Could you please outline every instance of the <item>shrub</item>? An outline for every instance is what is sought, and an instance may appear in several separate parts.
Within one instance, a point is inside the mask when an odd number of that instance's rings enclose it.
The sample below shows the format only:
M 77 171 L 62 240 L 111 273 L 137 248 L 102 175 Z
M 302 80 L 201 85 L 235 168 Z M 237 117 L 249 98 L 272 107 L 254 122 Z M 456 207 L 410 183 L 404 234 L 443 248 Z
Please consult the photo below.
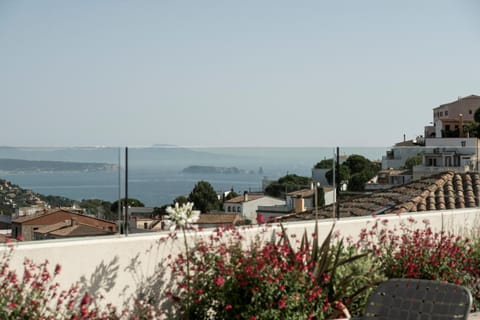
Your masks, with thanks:
M 367 275 L 361 273 L 362 280 L 355 282 L 356 275 L 351 273 L 355 269 L 345 267 L 368 256 L 355 254 L 352 250 L 345 249 L 342 242 L 330 247 L 331 231 L 324 243 L 320 247 L 315 233 L 314 240 L 309 243 L 305 234 L 300 241 L 296 241 L 298 248 L 294 249 L 284 231 L 278 233 L 279 241 L 263 242 L 257 238 L 247 249 L 241 245 L 242 236 L 236 228 L 220 228 L 206 241 L 199 241 L 189 255 L 180 254 L 169 263 L 176 285 L 169 294 L 179 307 L 180 317 L 188 319 L 326 319 L 340 314 L 345 305 L 349 306 L 365 290 L 371 286 Z M 191 276 L 187 272 L 187 261 L 189 261 Z
M 359 247 L 374 251 L 383 271 L 388 278 L 414 278 L 444 281 L 465 286 L 470 290 L 474 299 L 474 305 L 477 310 L 480 306 L 479 278 L 480 274 L 480 264 L 479 255 L 475 253 L 476 248 L 472 244 L 470 240 L 444 231 L 434 232 L 431 227 L 428 220 L 423 220 L 421 227 L 416 227 L 417 221 L 410 217 L 406 223 L 401 223 L 398 229 L 388 229 L 388 220 L 377 220 L 368 232 L 365 228 L 360 236 Z
M 0 265 L 0 319 L 31 320 L 29 319 L 52 320 L 68 319 L 73 320 L 113 320 L 128 319 L 132 320 L 149 319 L 154 319 L 155 313 L 151 306 L 140 302 L 135 302 L 135 307 L 130 313 L 127 309 L 119 313 L 116 308 L 110 304 L 97 303 L 102 299 L 91 296 L 77 285 L 73 285 L 67 290 L 62 290 L 60 286 L 55 280 L 61 271 L 60 265 L 56 265 L 52 272 L 47 260 L 41 263 L 36 263 L 28 259 L 24 261 L 23 275 L 18 275 L 16 271 L 10 268 L 10 261 L 15 247 L 9 245 L 8 250 L 4 251 Z

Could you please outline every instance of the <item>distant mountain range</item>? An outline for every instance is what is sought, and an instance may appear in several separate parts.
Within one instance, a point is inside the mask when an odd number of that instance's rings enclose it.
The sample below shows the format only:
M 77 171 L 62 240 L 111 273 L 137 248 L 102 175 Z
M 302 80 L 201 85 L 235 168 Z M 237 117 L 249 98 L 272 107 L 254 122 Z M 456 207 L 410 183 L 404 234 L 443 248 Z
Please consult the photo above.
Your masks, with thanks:
M 54 161 L 37 161 L 33 160 L 11 159 L 0 159 L 0 172 L 5 173 L 19 173 L 42 172 L 90 172 L 101 171 L 118 170 L 118 165 L 106 163 L 82 162 Z

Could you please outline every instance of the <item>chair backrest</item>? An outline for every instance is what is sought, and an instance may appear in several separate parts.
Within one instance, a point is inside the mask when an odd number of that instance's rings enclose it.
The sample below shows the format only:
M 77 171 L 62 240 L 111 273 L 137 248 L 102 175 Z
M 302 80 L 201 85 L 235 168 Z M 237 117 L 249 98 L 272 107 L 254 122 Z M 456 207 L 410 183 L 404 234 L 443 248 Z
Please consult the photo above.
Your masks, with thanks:
M 460 319 L 467 319 L 472 302 L 472 298 L 469 290 L 464 287 L 448 283 L 443 283 L 438 281 L 413 279 L 392 279 L 380 284 L 374 292 L 369 297 L 363 319 L 413 320 Z

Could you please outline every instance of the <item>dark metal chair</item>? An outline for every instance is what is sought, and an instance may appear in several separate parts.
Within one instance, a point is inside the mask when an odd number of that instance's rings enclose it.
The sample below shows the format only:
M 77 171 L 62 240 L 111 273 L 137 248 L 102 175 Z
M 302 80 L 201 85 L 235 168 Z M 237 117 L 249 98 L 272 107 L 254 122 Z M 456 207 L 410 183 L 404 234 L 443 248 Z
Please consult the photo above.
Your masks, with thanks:
M 472 302 L 472 298 L 469 290 L 464 287 L 448 283 L 444 283 L 437 281 L 413 279 L 392 279 L 380 284 L 374 292 L 369 297 L 364 315 L 361 319 L 390 320 L 441 320 L 467 319 Z

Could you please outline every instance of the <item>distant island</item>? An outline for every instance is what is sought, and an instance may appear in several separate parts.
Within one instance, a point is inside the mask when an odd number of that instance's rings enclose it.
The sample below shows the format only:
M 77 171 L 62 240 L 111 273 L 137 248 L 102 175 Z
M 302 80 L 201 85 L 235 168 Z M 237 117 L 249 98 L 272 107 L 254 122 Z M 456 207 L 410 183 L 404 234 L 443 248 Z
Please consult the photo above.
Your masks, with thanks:
M 0 159 L 0 172 L 9 174 L 22 173 L 31 173 L 68 172 L 87 172 L 110 171 L 118 169 L 118 165 L 106 163 L 73 162 L 61 161 L 39 161 L 16 159 Z
M 195 174 L 254 174 L 254 171 L 250 170 L 249 171 L 237 168 L 238 167 L 226 167 L 208 166 L 196 165 L 192 165 L 182 170 L 182 173 Z

